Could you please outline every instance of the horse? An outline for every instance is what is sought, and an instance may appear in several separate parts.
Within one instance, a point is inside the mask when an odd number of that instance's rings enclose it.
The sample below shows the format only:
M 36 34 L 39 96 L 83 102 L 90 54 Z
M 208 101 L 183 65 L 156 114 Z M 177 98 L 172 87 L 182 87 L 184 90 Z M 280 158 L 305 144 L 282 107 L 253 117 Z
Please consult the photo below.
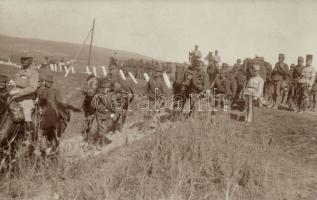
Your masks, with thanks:
M 19 120 L 15 119 L 11 113 L 10 109 L 18 108 L 17 102 L 11 101 L 13 102 L 8 102 L 8 94 L 3 95 L 3 93 L 0 97 L 0 153 L 0 171 L 1 171 L 10 165 L 10 164 L 14 159 L 20 143 L 24 140 L 25 132 L 25 124 L 23 120 Z
M 48 89 L 40 89 L 37 94 L 37 99 L 35 108 L 35 111 L 32 116 L 38 138 L 37 139 L 39 150 L 42 155 L 49 155 L 51 151 L 57 153 L 60 139 L 66 128 L 67 124 L 70 120 L 71 111 L 76 112 L 81 112 L 81 109 L 75 107 L 69 104 L 57 101 L 57 100 L 49 98 L 49 94 L 50 90 Z M 45 148 L 49 151 L 44 152 Z

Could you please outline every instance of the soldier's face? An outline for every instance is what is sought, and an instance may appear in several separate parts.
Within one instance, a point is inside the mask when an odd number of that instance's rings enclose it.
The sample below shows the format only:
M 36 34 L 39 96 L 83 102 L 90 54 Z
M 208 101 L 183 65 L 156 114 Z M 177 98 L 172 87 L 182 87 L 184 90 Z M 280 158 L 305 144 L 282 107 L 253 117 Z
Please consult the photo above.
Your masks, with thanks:
M 45 82 L 45 87 L 49 88 L 52 87 L 53 83 L 54 82 L 46 81 Z
M 279 57 L 278 59 L 280 63 L 283 63 L 285 58 L 283 57 Z
M 154 75 L 154 77 L 160 77 L 161 76 L 161 72 L 155 72 Z
M 32 61 L 30 60 L 23 60 L 21 63 L 22 67 L 25 68 L 29 67 L 32 63 Z
M 303 60 L 298 60 L 298 64 L 299 66 L 303 66 L 303 62 L 304 64 Z
M 117 69 L 111 69 L 110 72 L 110 74 L 116 74 L 120 71 Z
M 312 64 L 312 60 L 310 59 L 309 58 L 306 62 L 306 65 L 309 66 Z

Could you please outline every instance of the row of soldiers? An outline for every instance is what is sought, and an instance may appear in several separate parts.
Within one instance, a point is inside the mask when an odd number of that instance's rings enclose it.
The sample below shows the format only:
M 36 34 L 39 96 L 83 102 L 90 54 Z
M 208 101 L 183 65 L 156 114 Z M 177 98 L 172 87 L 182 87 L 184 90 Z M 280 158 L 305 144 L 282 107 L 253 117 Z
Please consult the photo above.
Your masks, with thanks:
M 230 103 L 234 104 L 234 103 L 241 98 L 246 85 L 253 73 L 253 66 L 256 64 L 260 66 L 259 73 L 262 79 L 264 80 L 263 93 L 259 103 L 260 106 L 266 105 L 271 108 L 278 109 L 279 107 L 283 107 L 293 111 L 301 112 L 310 109 L 314 111 L 316 110 L 316 98 L 317 86 L 316 73 L 315 69 L 312 65 L 313 55 L 307 55 L 305 63 L 303 57 L 299 57 L 297 65 L 292 64 L 290 68 L 288 66 L 285 62 L 285 54 L 279 54 L 278 61 L 273 69 L 270 63 L 266 62 L 263 57 L 257 57 L 253 59 L 245 59 L 243 64 L 239 58 L 235 65 L 231 69 L 227 63 L 222 64 L 221 68 L 213 62 L 210 62 L 207 69 L 207 73 L 209 77 L 209 81 L 204 83 L 206 88 L 213 90 L 217 94 L 224 94 Z M 193 62 L 192 66 L 196 64 Z

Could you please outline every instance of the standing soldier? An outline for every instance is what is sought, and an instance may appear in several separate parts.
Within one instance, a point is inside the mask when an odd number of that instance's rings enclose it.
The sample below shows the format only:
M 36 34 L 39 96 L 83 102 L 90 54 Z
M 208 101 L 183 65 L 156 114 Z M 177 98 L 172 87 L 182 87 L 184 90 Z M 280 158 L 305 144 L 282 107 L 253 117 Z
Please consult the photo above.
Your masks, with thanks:
M 209 83 L 209 78 L 206 72 L 203 71 L 203 63 L 201 60 L 195 68 L 193 68 L 194 71 L 190 86 L 189 85 L 190 99 L 190 113 L 192 113 L 196 111 L 198 107 L 197 106 L 200 94 L 204 93 L 207 89 L 209 89 L 210 84 Z
M 293 88 L 293 92 L 290 103 L 290 110 L 297 109 L 298 107 L 297 105 L 299 97 L 298 95 L 299 93 L 299 81 L 301 77 L 303 68 L 305 67 L 304 64 L 304 58 L 300 56 L 299 58 L 298 56 L 297 64 L 293 70 L 292 75 L 291 83 Z
M 29 56 L 22 56 L 21 59 L 22 68 L 19 71 L 14 77 L 13 80 L 16 87 L 9 92 L 10 96 L 11 96 L 11 100 L 16 100 L 14 101 L 19 102 L 23 109 L 23 113 L 25 118 L 26 126 L 26 135 L 28 139 L 28 142 L 32 142 L 35 140 L 34 129 L 34 125 L 31 118 L 32 112 L 34 108 L 34 104 L 35 94 L 38 87 L 39 75 L 38 71 L 36 69 L 33 65 L 33 57 Z
M 272 74 L 273 88 L 274 88 L 273 93 L 273 104 L 269 107 L 273 107 L 274 109 L 278 109 L 278 106 L 281 104 L 283 96 L 285 96 L 287 85 L 286 83 L 289 79 L 289 69 L 287 64 L 285 62 L 284 64 L 285 56 L 284 54 L 279 54 L 279 58 L 278 56 L 279 61 L 277 62 L 273 71 L 272 70 Z
M 95 120 L 95 111 L 96 111 L 92 101 L 94 96 L 97 92 L 99 84 L 98 79 L 98 78 L 93 75 L 89 75 L 86 80 L 85 84 L 82 89 L 82 94 L 84 97 L 84 99 L 82 103 L 82 107 L 84 112 L 84 116 L 85 118 L 82 129 L 82 137 L 83 135 L 81 146 L 85 146 L 88 142 L 91 131 L 92 125 Z
M 157 66 L 154 70 L 154 76 L 150 78 L 150 79 L 147 83 L 145 89 L 145 95 L 148 99 L 149 103 L 148 106 L 145 111 L 143 122 L 141 129 L 146 130 L 150 128 L 156 128 L 156 126 L 159 120 L 157 114 L 164 105 L 162 105 L 162 96 L 167 95 L 167 93 L 166 89 L 162 75 L 162 71 L 163 71 L 161 66 Z
M 316 71 L 315 80 L 311 90 L 311 101 L 312 105 L 311 107 L 311 111 L 316 112 L 316 108 L 317 96 L 317 73 Z
M 298 82 L 299 83 L 298 106 L 298 112 L 302 111 L 306 111 L 307 107 L 309 103 L 309 99 L 310 93 L 312 89 L 315 79 L 316 73 L 314 68 L 312 65 L 312 55 L 307 55 L 306 58 L 306 66 L 302 69 L 302 73 L 300 78 Z
M 254 112 L 254 100 L 260 100 L 261 97 L 263 92 L 264 80 L 261 78 L 260 73 L 260 66 L 257 64 L 255 64 L 253 68 L 254 75 L 249 80 L 246 87 L 245 96 L 247 100 L 246 107 L 246 117 L 245 121 L 247 124 L 253 122 Z

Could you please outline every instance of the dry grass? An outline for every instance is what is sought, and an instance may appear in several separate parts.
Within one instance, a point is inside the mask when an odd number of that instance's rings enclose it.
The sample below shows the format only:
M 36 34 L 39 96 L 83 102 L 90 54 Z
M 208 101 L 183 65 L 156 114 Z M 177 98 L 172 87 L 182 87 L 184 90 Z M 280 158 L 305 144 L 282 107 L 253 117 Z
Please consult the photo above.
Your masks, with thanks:
M 291 161 L 280 157 L 282 153 L 277 146 L 269 145 L 269 133 L 264 131 L 260 132 L 252 127 L 245 127 L 233 121 L 228 121 L 228 115 L 218 116 L 215 123 L 211 124 L 204 120 L 190 120 L 185 123 L 173 124 L 173 127 L 159 129 L 156 133 L 148 135 L 144 140 L 133 143 L 127 146 L 115 149 L 110 153 L 72 163 L 60 158 L 57 163 L 45 164 L 41 163 L 36 166 L 29 163 L 23 163 L 20 173 L 15 174 L 13 178 L 5 177 L 2 181 L 0 199 L 8 199 L 28 196 L 32 199 L 36 197 L 31 194 L 39 194 L 38 199 L 48 199 L 57 194 L 62 199 L 210 199 L 224 199 L 228 200 L 239 199 L 314 199 L 314 191 L 309 190 L 317 174 L 310 174 L 295 166 Z

